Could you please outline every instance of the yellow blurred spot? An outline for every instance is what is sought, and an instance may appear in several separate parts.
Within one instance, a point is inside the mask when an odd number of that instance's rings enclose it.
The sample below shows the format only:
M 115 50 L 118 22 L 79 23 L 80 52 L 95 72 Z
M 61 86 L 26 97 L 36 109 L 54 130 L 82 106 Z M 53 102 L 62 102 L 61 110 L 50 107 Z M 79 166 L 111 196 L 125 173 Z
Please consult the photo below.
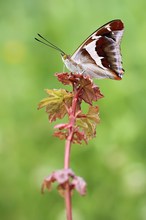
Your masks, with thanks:
M 12 64 L 16 64 L 20 63 L 24 60 L 26 52 L 26 48 L 24 44 L 20 42 L 16 41 L 8 41 L 6 42 L 5 43 L 3 49 L 3 54 L 4 60 L 8 63 Z

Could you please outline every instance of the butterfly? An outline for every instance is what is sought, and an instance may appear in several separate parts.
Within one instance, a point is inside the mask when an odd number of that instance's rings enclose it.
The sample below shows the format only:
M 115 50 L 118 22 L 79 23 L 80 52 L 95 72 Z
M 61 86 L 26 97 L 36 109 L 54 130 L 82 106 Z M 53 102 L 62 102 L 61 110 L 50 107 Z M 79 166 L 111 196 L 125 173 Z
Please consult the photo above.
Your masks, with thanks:
M 67 68 L 73 73 L 77 73 L 86 75 L 92 78 L 102 79 L 106 78 L 118 80 L 122 79 L 124 72 L 122 65 L 122 61 L 120 49 L 120 45 L 124 30 L 124 25 L 121 20 L 117 19 L 118 20 L 113 20 L 107 23 L 98 29 L 87 38 L 78 48 L 73 54 L 72 56 L 68 55 L 62 50 L 47 40 L 39 34 L 38 35 L 43 41 L 37 38 L 34 38 L 38 41 L 52 48 L 57 50 L 61 53 L 62 59 Z

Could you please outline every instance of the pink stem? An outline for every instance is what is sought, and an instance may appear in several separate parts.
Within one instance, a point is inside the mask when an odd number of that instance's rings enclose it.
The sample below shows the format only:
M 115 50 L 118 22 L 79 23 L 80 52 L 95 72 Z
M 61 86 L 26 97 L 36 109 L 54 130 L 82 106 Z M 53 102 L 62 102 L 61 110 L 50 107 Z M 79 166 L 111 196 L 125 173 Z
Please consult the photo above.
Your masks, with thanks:
M 70 119 L 69 124 L 69 134 L 66 141 L 65 148 L 65 154 L 64 165 L 64 169 L 69 169 L 70 163 L 70 159 L 71 143 L 74 132 L 74 126 L 76 118 L 75 116 L 77 103 L 78 99 L 78 91 L 74 96 L 72 104 L 72 107 L 71 112 L 69 116 Z M 66 214 L 67 220 L 72 220 L 72 211 L 71 198 L 71 194 L 69 180 L 66 184 L 65 199 L 66 210 Z
M 66 141 L 65 152 L 64 168 L 64 169 L 68 169 L 69 167 L 70 161 L 70 157 L 71 143 L 72 138 L 73 134 L 73 131 L 70 131 L 70 132 Z M 68 129 L 70 130 L 72 129 Z
M 66 184 L 65 197 L 66 213 L 67 220 L 72 220 L 72 211 L 71 196 L 70 187 L 69 180 Z M 65 152 L 64 168 L 64 169 L 68 169 L 69 167 L 70 157 L 71 141 L 73 133 L 71 131 L 66 141 Z

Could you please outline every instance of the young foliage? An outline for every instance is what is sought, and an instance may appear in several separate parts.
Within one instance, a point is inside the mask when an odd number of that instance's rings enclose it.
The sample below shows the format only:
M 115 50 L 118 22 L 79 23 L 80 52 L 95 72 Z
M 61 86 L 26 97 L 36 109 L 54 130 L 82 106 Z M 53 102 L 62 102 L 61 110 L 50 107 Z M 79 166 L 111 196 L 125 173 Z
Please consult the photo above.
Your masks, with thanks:
M 73 171 L 70 169 L 61 169 L 63 170 L 58 170 L 54 172 L 50 175 L 44 179 L 42 186 L 42 194 L 44 191 L 46 187 L 49 191 L 52 190 L 52 183 L 56 182 L 58 183 L 58 187 L 57 188 L 60 194 L 60 195 L 64 196 L 65 195 L 64 192 L 66 188 L 66 184 L 69 182 L 70 191 L 73 191 L 71 190 L 76 189 L 79 193 L 81 195 L 85 195 L 86 191 L 86 182 L 80 177 L 75 175 Z
M 71 141 L 73 143 L 77 143 L 81 144 L 83 139 L 87 143 L 89 139 L 92 139 L 96 134 L 96 127 L 99 122 L 99 116 L 98 107 L 93 105 L 93 101 L 96 101 L 103 97 L 99 89 L 93 82 L 89 77 L 78 74 L 60 73 L 55 75 L 61 83 L 65 85 L 71 85 L 74 91 L 70 92 L 64 89 L 51 89 L 53 90 L 46 89 L 46 93 L 48 94 L 48 97 L 42 100 L 38 105 L 38 109 L 45 107 L 48 115 L 49 121 L 52 122 L 56 120 L 57 118 L 62 119 L 67 113 L 69 120 L 69 122 L 65 124 L 60 124 L 54 127 L 58 130 L 54 132 L 54 135 L 62 140 L 67 138 L 69 134 L 69 128 L 72 127 L 73 131 L 73 135 Z M 81 107 L 82 101 L 86 102 L 89 106 L 87 114 L 82 114 Z M 73 120 L 74 122 L 73 128 L 72 125 Z
M 80 195 L 85 195 L 86 191 L 86 183 L 83 178 L 76 175 L 70 168 L 70 158 L 71 144 L 75 143 L 80 144 L 83 142 L 88 143 L 88 141 L 96 136 L 96 127 L 100 120 L 99 117 L 99 110 L 98 106 L 93 106 L 93 102 L 97 101 L 103 97 L 98 86 L 96 86 L 90 78 L 81 74 L 63 73 L 54 74 L 63 85 L 68 85 L 72 86 L 72 93 L 64 89 L 53 89 L 51 90 L 47 89 L 45 90 L 48 96 L 48 97 L 43 99 L 38 105 L 38 109 L 45 108 L 48 115 L 49 121 L 52 122 L 58 119 L 63 119 L 67 115 L 69 120 L 65 123 L 58 124 L 54 126 L 55 130 L 53 135 L 65 141 L 65 148 L 64 165 L 64 169 L 55 171 L 44 179 L 42 186 L 42 193 L 45 189 L 52 190 L 52 183 L 57 182 L 58 186 L 57 188 L 60 195 L 64 197 L 65 200 L 67 220 L 72 220 L 71 194 L 73 194 L 73 190 L 77 190 Z M 82 104 L 83 100 L 88 106 L 88 110 L 86 114 L 82 112 Z
M 39 104 L 38 107 L 38 109 L 40 109 L 44 107 L 46 107 L 46 112 L 48 113 L 49 119 L 50 122 L 54 121 L 58 118 L 60 119 L 64 117 L 67 112 L 66 107 L 71 107 L 72 99 L 72 94 L 65 90 L 66 89 L 61 89 L 55 90 L 57 89 L 53 89 L 51 90 L 47 89 L 45 90 L 48 95 L 48 97 L 43 99 Z

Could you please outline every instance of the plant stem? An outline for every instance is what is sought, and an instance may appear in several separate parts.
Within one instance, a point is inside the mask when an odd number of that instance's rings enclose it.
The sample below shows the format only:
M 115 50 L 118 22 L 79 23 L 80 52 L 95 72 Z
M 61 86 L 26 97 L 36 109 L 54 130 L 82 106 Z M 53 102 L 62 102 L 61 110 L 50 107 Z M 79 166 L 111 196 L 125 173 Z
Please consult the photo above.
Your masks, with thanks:
M 70 157 L 71 145 L 72 139 L 74 132 L 74 126 L 76 118 L 75 116 L 76 112 L 76 108 L 78 99 L 78 93 L 77 91 L 74 95 L 74 97 L 72 103 L 72 107 L 71 111 L 69 115 L 69 134 L 66 141 L 65 148 L 65 154 L 64 165 L 64 169 L 69 169 L 70 163 Z M 66 184 L 65 197 L 66 213 L 67 220 L 72 220 L 72 212 L 71 195 L 70 185 L 69 180 Z
M 70 160 L 70 155 L 71 145 L 71 141 L 73 134 L 74 133 L 70 131 L 70 133 L 66 141 L 65 152 L 64 168 L 64 169 L 68 169 L 69 168 Z M 69 130 L 71 130 L 70 128 Z
M 71 194 L 69 180 L 66 184 L 65 197 L 66 214 L 67 220 L 72 220 L 72 209 L 71 198 Z M 69 167 L 70 157 L 71 141 L 73 133 L 71 132 L 66 141 L 65 152 L 64 168 L 64 169 L 68 169 Z

